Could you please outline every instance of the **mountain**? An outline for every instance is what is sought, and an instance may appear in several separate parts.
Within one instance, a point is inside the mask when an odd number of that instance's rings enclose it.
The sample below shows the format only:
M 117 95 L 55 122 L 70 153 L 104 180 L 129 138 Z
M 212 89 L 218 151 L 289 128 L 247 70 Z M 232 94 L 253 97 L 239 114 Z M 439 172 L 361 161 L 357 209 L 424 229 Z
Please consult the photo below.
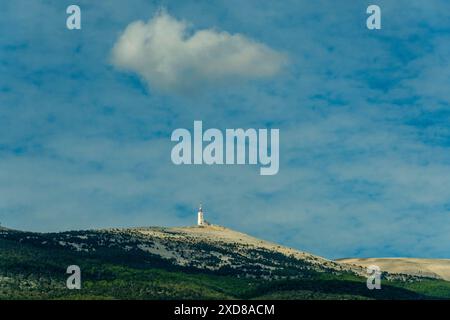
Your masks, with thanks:
M 211 225 L 203 227 L 165 228 L 160 227 L 75 231 L 55 233 L 36 233 L 5 229 L 0 229 L 0 299 L 257 299 L 450 299 L 450 282 L 422 275 L 383 273 L 382 290 L 368 290 L 366 286 L 365 267 L 357 265 L 333 261 L 262 240 L 223 227 Z M 82 275 L 82 290 L 68 290 L 66 286 L 68 265 L 79 265 Z
M 417 276 L 422 276 L 450 281 L 450 259 L 429 259 L 407 258 L 354 258 L 350 259 L 343 259 L 337 260 L 341 263 L 344 263 L 352 266 L 354 265 L 364 267 L 364 268 L 370 265 L 378 265 L 381 269 L 391 273 L 402 274 L 407 274 Z

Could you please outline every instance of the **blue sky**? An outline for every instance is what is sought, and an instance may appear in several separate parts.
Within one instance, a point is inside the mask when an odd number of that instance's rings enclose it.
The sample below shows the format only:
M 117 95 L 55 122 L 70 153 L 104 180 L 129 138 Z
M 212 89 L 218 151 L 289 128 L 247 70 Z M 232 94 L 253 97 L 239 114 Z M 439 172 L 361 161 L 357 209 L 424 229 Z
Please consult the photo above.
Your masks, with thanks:
M 331 258 L 359 256 L 406 256 L 450 258 L 450 185 L 450 14 L 446 1 L 339 1 L 339 5 L 332 1 L 143 1 L 43 1 L 8 0 L 2 2 L 0 13 L 0 203 L 0 222 L 9 227 L 37 231 L 158 225 L 173 226 L 194 224 L 197 204 L 204 202 L 207 220 L 260 237 Z M 287 57 L 289 61 L 280 71 L 268 77 L 192 83 L 194 94 L 158 85 L 158 78 L 145 79 L 141 73 L 119 68 L 112 60 L 112 50 L 127 26 L 139 19 L 146 23 L 162 9 L 176 21 L 185 21 L 191 33 L 204 29 L 240 35 Z M 170 133 L 177 128 L 191 128 L 194 120 L 202 120 L 205 127 L 228 128 L 280 128 L 280 172 L 274 176 L 260 176 L 254 166 L 174 166 L 170 159 Z M 82 31 L 66 30 L 66 6 L 77 3 L 82 9 Z M 365 26 L 368 4 L 378 4 L 382 10 L 382 30 L 370 31 Z

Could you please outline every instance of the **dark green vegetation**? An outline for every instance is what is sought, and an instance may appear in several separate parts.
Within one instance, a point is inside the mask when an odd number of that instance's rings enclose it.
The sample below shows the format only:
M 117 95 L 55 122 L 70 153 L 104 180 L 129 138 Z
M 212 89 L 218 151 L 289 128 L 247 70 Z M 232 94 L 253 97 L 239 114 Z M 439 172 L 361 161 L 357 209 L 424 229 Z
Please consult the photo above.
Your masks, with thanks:
M 268 279 L 256 276 L 249 276 L 238 269 L 228 268 L 212 271 L 191 267 L 183 267 L 131 245 L 127 250 L 114 246 L 95 246 L 96 250 L 78 251 L 66 246 L 59 245 L 55 238 L 58 234 L 37 234 L 3 230 L 0 234 L 0 299 L 256 299 L 260 298 L 267 299 L 445 299 L 450 299 L 450 282 L 434 280 L 383 281 L 381 290 L 371 291 L 366 288 L 365 279 L 349 273 L 318 272 L 307 268 L 301 261 L 296 260 L 301 266 L 296 269 L 292 260 L 285 256 L 272 252 L 275 266 L 278 260 L 287 259 L 286 269 L 277 271 L 287 276 Z M 65 288 L 67 276 L 66 269 L 70 265 L 79 265 L 82 271 L 82 290 L 69 290 Z M 84 237 L 82 232 L 66 233 L 66 235 L 76 238 Z M 204 243 L 203 250 L 218 250 Z M 89 231 L 90 236 L 96 236 L 96 231 Z M 99 236 L 105 237 L 104 233 L 98 232 Z M 297 274 L 293 276 L 294 270 Z

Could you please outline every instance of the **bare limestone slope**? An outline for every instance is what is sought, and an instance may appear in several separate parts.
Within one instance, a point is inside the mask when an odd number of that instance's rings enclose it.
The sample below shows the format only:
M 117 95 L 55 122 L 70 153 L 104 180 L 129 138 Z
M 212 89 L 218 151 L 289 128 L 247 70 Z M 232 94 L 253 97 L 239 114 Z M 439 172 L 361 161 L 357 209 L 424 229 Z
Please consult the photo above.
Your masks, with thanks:
M 364 267 L 371 265 L 375 265 L 379 266 L 381 270 L 391 273 L 400 274 L 407 274 L 417 276 L 435 278 L 450 281 L 450 259 L 429 259 L 407 258 L 353 258 L 349 259 L 341 259 L 337 262 Z
M 100 255 L 150 266 L 159 265 L 185 267 L 220 274 L 226 274 L 247 277 L 259 277 L 269 279 L 312 277 L 315 272 L 338 274 L 346 272 L 362 275 L 364 271 L 361 267 L 342 264 L 311 254 L 258 239 L 220 226 L 209 225 L 204 226 L 168 228 L 160 227 L 74 231 L 55 233 L 42 233 L 24 232 L 12 230 L 0 230 L 0 238 L 22 244 L 27 244 L 45 249 L 60 249 L 78 252 L 84 255 L 95 257 Z
M 262 270 L 270 272 L 278 267 L 283 267 L 279 261 L 283 260 L 287 265 L 302 261 L 305 269 L 319 271 L 352 271 L 360 274 L 361 268 L 333 262 L 324 258 L 255 238 L 248 235 L 224 227 L 211 225 L 203 227 L 157 228 L 144 228 L 130 229 L 133 231 L 155 240 L 155 246 L 146 248 L 148 252 L 167 258 L 174 259 L 179 265 L 194 266 L 213 270 L 226 266 L 234 268 L 248 268 L 252 266 L 258 267 Z M 209 263 L 212 256 L 217 263 Z M 206 244 L 210 248 L 203 248 Z
M 332 261 L 322 257 L 269 242 L 221 226 L 210 225 L 206 226 L 180 227 L 171 228 L 159 227 L 73 231 L 55 233 L 34 233 L 0 228 L 0 238 L 14 243 L 27 244 L 36 248 L 65 250 L 78 252 L 84 256 L 108 258 L 138 264 L 143 267 L 184 267 L 227 275 L 272 279 L 313 277 L 316 272 L 339 275 L 347 272 L 366 277 L 366 265 L 371 264 L 378 264 L 384 272 L 384 278 L 408 281 L 425 277 L 449 279 L 448 261 L 436 261 L 425 264 L 424 261 L 412 263 L 412 260 L 406 262 L 374 260 L 350 260 Z
M 262 274 L 271 275 L 272 271 L 294 267 L 304 270 L 338 273 L 343 272 L 351 272 L 358 275 L 366 276 L 366 267 L 372 264 L 376 264 L 380 266 L 385 278 L 409 281 L 420 278 L 434 278 L 448 280 L 450 276 L 450 260 L 446 260 L 402 259 L 390 259 L 385 261 L 381 259 L 368 260 L 362 263 L 363 259 L 355 259 L 331 261 L 322 257 L 269 242 L 220 226 L 212 225 L 201 227 L 167 228 L 145 228 L 131 229 L 133 231 L 149 237 L 158 243 L 156 247 L 146 249 L 151 253 L 173 259 L 180 265 L 193 266 L 214 270 L 227 266 L 236 269 L 243 268 L 252 269 L 252 267 L 259 268 Z M 196 248 L 206 244 L 210 246 L 207 250 L 197 250 Z M 215 263 L 211 263 L 211 257 L 215 257 Z

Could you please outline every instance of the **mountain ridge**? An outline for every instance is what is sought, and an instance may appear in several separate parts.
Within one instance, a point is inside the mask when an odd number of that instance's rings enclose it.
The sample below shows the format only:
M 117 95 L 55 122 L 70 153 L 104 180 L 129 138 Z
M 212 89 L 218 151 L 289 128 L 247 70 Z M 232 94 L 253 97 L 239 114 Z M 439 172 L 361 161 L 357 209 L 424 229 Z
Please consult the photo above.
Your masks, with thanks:
M 116 298 L 163 299 L 217 298 L 226 299 L 249 298 L 342 299 L 405 299 L 450 298 L 450 283 L 420 275 L 399 274 L 383 272 L 384 289 L 379 292 L 368 290 L 366 286 L 366 267 L 335 261 L 253 237 L 247 234 L 216 225 L 183 227 L 139 227 L 135 228 L 70 231 L 55 233 L 38 233 L 5 229 L 0 231 L 0 299 L 3 291 L 7 298 L 19 296 L 42 298 L 70 297 L 77 294 L 65 289 L 66 268 L 70 265 L 79 265 L 82 271 L 85 289 L 79 298 L 98 297 L 103 299 Z

